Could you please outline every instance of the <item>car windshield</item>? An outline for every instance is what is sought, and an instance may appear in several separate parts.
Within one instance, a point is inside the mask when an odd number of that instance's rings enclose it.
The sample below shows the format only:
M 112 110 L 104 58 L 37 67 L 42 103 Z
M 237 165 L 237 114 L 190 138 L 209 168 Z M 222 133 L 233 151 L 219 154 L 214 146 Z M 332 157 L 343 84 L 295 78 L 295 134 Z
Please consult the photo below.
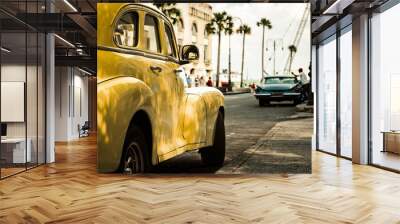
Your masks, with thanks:
M 266 79 L 265 77 L 264 84 L 296 84 L 297 81 L 296 80 L 294 77 L 267 77 Z

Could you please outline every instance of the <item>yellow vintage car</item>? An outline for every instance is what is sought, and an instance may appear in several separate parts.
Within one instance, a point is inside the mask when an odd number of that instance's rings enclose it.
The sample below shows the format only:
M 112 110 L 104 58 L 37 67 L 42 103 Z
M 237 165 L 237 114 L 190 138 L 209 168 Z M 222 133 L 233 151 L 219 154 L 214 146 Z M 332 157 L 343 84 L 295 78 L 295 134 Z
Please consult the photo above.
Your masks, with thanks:
M 97 36 L 98 46 L 97 57 L 97 111 L 98 123 L 97 166 L 99 172 L 113 172 L 118 171 L 129 174 L 149 172 L 154 165 L 188 151 L 193 150 L 199 150 L 203 164 L 214 166 L 222 166 L 225 156 L 224 97 L 220 91 L 212 87 L 185 88 L 184 83 L 177 73 L 181 65 L 192 62 L 199 59 L 199 49 L 193 45 L 185 45 L 178 51 L 172 24 L 166 16 L 157 10 L 144 5 L 124 3 L 99 3 L 97 7 L 98 11 Z

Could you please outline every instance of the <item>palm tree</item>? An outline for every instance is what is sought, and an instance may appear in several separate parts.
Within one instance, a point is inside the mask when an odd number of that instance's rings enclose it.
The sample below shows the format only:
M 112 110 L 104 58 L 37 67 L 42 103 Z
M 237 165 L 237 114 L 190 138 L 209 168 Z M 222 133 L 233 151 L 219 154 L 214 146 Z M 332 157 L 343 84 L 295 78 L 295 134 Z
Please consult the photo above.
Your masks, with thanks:
M 289 73 L 291 70 L 292 62 L 294 54 L 297 52 L 297 49 L 295 45 L 290 45 L 288 48 L 290 52 L 289 58 L 290 56 L 289 67 Z
M 177 23 L 181 17 L 181 11 L 177 8 L 175 7 L 176 3 L 153 3 L 156 7 L 162 11 L 171 21 L 174 26 Z
M 261 18 L 261 19 L 258 23 L 257 21 L 257 26 L 262 26 L 263 30 L 262 41 L 262 72 L 261 70 L 262 76 L 261 75 L 263 81 L 264 75 L 264 54 L 265 48 L 264 50 L 265 36 L 265 28 L 270 29 L 272 29 L 272 25 L 270 21 L 269 20 L 265 18 Z
M 225 29 L 225 35 L 228 35 L 229 37 L 229 46 L 228 69 L 229 74 L 228 75 L 228 91 L 232 91 L 231 73 L 231 35 L 233 34 L 233 30 L 234 24 L 231 16 L 228 16 L 227 19 L 227 25 Z
M 222 12 L 220 12 L 214 13 L 214 17 L 211 20 L 206 26 L 206 32 L 209 34 L 217 34 L 218 36 L 218 47 L 217 64 L 216 85 L 217 88 L 219 85 L 220 65 L 220 55 L 221 39 L 221 35 L 229 25 L 228 25 L 230 21 L 229 17 L 225 11 Z
M 243 87 L 243 77 L 244 61 L 245 43 L 245 38 L 247 34 L 251 34 L 251 29 L 248 25 L 244 24 L 237 29 L 237 33 L 239 33 L 243 34 L 243 38 L 242 55 L 242 59 L 241 72 L 241 76 L 240 87 Z

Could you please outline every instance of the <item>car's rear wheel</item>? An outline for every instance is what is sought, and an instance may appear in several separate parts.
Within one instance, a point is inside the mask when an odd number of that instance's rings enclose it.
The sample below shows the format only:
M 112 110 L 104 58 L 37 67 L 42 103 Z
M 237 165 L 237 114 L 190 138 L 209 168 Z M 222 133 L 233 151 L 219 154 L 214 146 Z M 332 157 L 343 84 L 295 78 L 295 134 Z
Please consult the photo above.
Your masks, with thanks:
M 224 162 L 225 158 L 225 132 L 224 119 L 223 114 L 219 111 L 215 126 L 215 132 L 213 144 L 212 146 L 201 149 L 200 148 L 201 159 L 203 163 L 209 166 L 222 166 Z
M 149 150 L 144 133 L 140 128 L 136 126 L 132 126 L 129 130 L 126 138 L 125 145 L 121 162 L 120 169 L 123 174 L 130 175 L 141 173 L 150 172 L 151 164 L 149 154 Z

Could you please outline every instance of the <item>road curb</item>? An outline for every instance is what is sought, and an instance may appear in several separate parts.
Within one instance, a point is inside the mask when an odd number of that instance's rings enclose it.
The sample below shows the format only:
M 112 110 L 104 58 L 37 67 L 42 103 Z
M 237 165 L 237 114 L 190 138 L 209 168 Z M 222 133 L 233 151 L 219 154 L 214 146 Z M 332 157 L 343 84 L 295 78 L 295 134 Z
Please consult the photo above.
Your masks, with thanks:
M 311 113 L 315 110 L 314 109 L 313 105 L 308 105 L 304 103 L 300 104 L 296 106 L 296 110 L 299 112 L 307 112 Z

